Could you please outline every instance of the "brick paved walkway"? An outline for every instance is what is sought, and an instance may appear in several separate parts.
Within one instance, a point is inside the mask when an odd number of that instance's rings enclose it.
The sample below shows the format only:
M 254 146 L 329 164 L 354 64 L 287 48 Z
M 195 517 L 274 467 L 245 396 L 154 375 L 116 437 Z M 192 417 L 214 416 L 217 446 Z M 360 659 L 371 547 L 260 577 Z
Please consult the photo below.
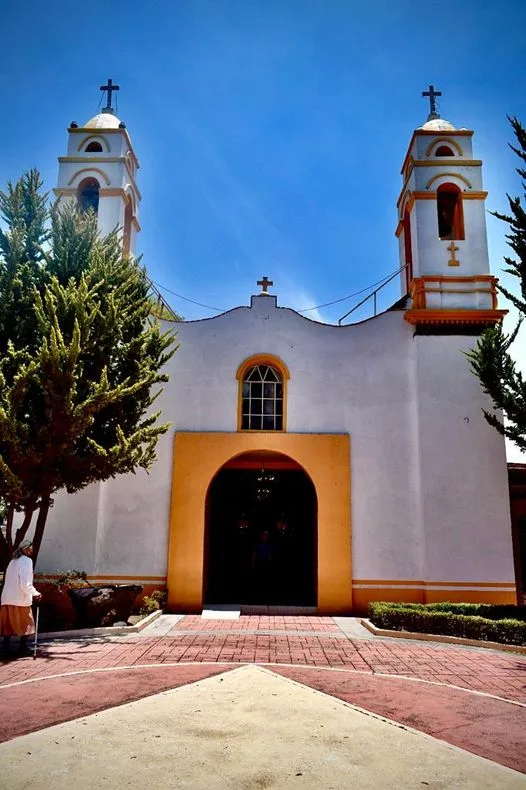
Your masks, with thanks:
M 250 631 L 256 633 L 262 631 L 298 632 L 307 633 L 315 632 L 320 634 L 325 632 L 340 634 L 340 630 L 332 618 L 315 616 L 276 616 L 242 615 L 235 619 L 209 619 L 205 620 L 200 616 L 187 615 L 172 628 L 173 633 L 180 631 Z
M 247 617 L 236 620 L 204 620 L 199 617 L 188 616 L 179 621 L 167 635 L 157 637 L 136 635 L 95 640 L 55 641 L 40 647 L 38 658 L 0 663 L 0 687 L 22 681 L 71 673 L 121 667 L 198 662 L 282 664 L 343 669 L 368 673 L 413 678 L 487 693 L 510 700 L 526 703 L 526 657 L 511 653 L 499 653 L 495 651 L 380 639 L 349 639 L 331 618 L 287 618 Z

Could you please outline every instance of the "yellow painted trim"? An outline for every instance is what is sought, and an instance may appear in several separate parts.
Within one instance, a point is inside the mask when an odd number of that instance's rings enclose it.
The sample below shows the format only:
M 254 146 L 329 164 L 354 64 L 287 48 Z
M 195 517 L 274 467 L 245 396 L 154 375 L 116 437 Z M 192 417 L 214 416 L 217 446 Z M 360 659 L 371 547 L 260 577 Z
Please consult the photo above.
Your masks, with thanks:
M 97 142 L 101 143 L 101 145 L 105 146 L 107 151 L 110 152 L 110 147 L 108 142 L 102 135 L 98 134 L 87 135 L 87 137 L 81 141 L 76 150 L 79 151 L 85 147 L 89 142 Z
M 104 173 L 101 169 L 94 167 L 84 168 L 74 174 L 68 182 L 68 187 L 83 173 L 91 173 L 95 172 L 99 174 L 105 181 L 108 186 L 110 184 L 110 180 L 106 173 Z
M 276 433 L 286 432 L 287 426 L 287 385 L 290 378 L 290 373 L 288 368 L 284 361 L 280 358 L 272 354 L 257 354 L 247 358 L 240 365 L 236 373 L 236 378 L 238 382 L 237 423 L 237 430 L 245 432 L 261 433 L 261 431 L 248 429 L 242 429 L 242 399 L 243 379 L 248 369 L 259 364 L 267 364 L 278 369 L 282 376 L 283 394 L 283 408 L 282 429 Z
M 465 276 L 443 275 L 428 275 L 413 278 L 409 286 L 409 290 L 412 300 L 412 310 L 425 309 L 427 305 L 426 294 L 431 292 L 448 293 L 479 293 L 490 294 L 492 298 L 492 308 L 497 310 L 498 302 L 496 287 L 498 280 L 492 275 L 477 275 Z M 456 288 L 439 288 L 427 287 L 431 284 L 438 284 L 455 286 L 461 283 L 471 284 L 475 286 L 486 283 L 489 287 L 485 288 L 458 289 Z
M 437 192 L 435 191 L 426 192 L 420 191 L 416 191 L 412 193 L 412 195 L 414 200 L 436 200 L 437 196 Z
M 84 163 L 97 162 L 126 164 L 125 157 L 115 156 L 109 157 L 98 151 L 99 157 L 95 151 L 92 155 L 80 156 L 62 156 L 58 157 L 58 161 L 64 163 Z
M 512 580 L 504 582 L 500 581 L 426 581 L 422 580 L 378 579 L 373 580 L 357 578 L 353 580 L 353 588 L 358 585 L 363 586 L 382 587 L 386 588 L 392 585 L 400 586 L 437 587 L 449 587 L 473 589 L 498 587 L 508 589 L 515 589 L 515 581 Z
M 359 580 L 354 580 L 352 585 L 353 597 L 353 611 L 360 613 L 366 612 L 370 602 L 377 601 L 384 601 L 402 603 L 435 603 L 440 602 L 469 603 L 517 604 L 515 582 L 422 582 L 378 580 L 374 582 Z
M 445 157 L 441 157 L 431 160 L 414 160 L 413 163 L 414 167 L 429 167 L 452 166 L 482 166 L 482 160 L 468 160 L 466 159 L 462 160 L 454 158 L 455 159 L 449 159 Z
M 447 133 L 448 138 L 455 136 L 473 136 L 474 132 L 472 130 L 462 129 L 455 129 L 453 130 L 448 130 Z M 440 133 L 441 130 L 416 129 L 414 135 L 417 136 L 435 136 Z M 442 134 L 444 131 L 442 129 Z
M 427 192 L 421 191 L 416 191 L 411 193 L 411 197 L 412 201 L 417 200 L 436 200 L 437 196 L 437 191 L 431 191 Z M 483 200 L 487 198 L 488 193 L 485 191 L 461 191 L 462 200 L 470 199 L 474 200 L 476 199 Z
M 443 324 L 456 325 L 470 325 L 477 324 L 489 326 L 494 325 L 502 320 L 508 311 L 504 310 L 483 310 L 471 309 L 473 310 L 427 309 L 412 309 L 405 311 L 404 318 L 407 322 L 413 325 L 426 325 L 431 324 L 438 325 Z
M 242 381 L 243 378 L 248 368 L 260 364 L 268 364 L 277 367 L 285 379 L 290 379 L 290 373 L 287 365 L 282 359 L 272 354 L 256 354 L 245 359 L 240 365 L 236 373 L 236 378 Z
M 246 452 L 268 451 L 284 454 L 298 463 L 309 476 L 316 490 L 318 509 L 318 606 L 318 612 L 349 612 L 351 608 L 351 526 L 350 437 L 346 434 L 289 434 L 277 432 L 207 433 L 193 432 L 177 432 L 174 437 L 174 458 L 168 558 L 168 608 L 172 611 L 201 611 L 203 603 L 203 578 L 205 535 L 205 509 L 209 486 L 218 471 L 232 458 Z
M 430 157 L 433 150 L 441 145 L 441 144 L 445 144 L 449 145 L 455 149 L 459 155 L 459 156 L 463 156 L 463 151 L 459 144 L 454 140 L 448 137 L 440 137 L 431 142 L 426 151 L 426 157 Z
M 494 590 L 481 591 L 465 589 L 461 590 L 435 590 L 427 588 L 425 592 L 425 603 L 434 603 L 448 601 L 455 603 L 477 603 L 506 604 L 517 604 L 517 598 L 515 589 L 504 590 L 500 591 Z
M 432 177 L 426 184 L 426 190 L 430 187 L 432 183 L 440 178 L 449 178 L 453 177 L 458 179 L 465 183 L 468 188 L 471 188 L 472 186 L 471 182 L 461 174 L 450 172 L 443 172 L 445 173 L 440 173 Z
M 126 193 L 122 188 L 114 187 L 104 187 L 99 190 L 99 197 L 124 197 Z

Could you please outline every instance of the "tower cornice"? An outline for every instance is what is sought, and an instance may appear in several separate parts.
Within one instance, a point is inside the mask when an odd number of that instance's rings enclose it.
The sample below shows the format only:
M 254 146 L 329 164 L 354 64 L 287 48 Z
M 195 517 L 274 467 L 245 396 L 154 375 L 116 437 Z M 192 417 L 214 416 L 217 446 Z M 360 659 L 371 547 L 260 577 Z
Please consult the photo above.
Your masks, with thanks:
M 401 173 L 403 175 L 416 138 L 422 136 L 442 138 L 455 137 L 472 137 L 474 133 L 472 130 L 463 129 L 457 130 L 435 130 L 415 129 L 409 143 L 407 151 L 402 164 Z

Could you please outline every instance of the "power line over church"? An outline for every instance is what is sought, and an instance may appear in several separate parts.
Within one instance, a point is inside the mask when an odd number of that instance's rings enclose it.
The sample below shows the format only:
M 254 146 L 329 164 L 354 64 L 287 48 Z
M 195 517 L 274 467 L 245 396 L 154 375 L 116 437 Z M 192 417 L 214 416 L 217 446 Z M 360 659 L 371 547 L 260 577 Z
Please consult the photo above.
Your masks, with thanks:
M 170 378 L 158 403 L 173 430 L 159 441 L 158 458 L 151 472 L 120 477 L 56 499 L 40 559 L 41 572 L 68 567 L 81 568 L 94 580 L 128 580 L 167 589 L 170 611 L 199 611 L 206 605 L 292 607 L 321 612 L 363 611 L 372 600 L 515 602 L 516 588 L 504 439 L 485 422 L 482 411 L 491 407 L 465 357 L 481 330 L 500 321 L 495 278 L 489 268 L 481 161 L 473 157 L 473 132 L 439 117 L 437 99 L 442 94 L 431 84 L 423 94 L 431 102 L 427 121 L 412 130 L 401 170 L 402 187 L 392 216 L 400 253 L 400 298 L 392 309 L 353 326 L 319 324 L 278 303 L 273 281 L 264 275 L 249 303 L 206 320 L 181 322 L 177 326 L 179 348 L 166 367 Z M 106 106 L 82 125 L 70 124 L 66 155 L 60 156 L 56 197 L 96 211 L 101 233 L 120 227 L 124 253 L 134 254 L 139 230 L 138 160 L 128 130 L 112 109 L 119 87 L 110 80 L 101 86 Z

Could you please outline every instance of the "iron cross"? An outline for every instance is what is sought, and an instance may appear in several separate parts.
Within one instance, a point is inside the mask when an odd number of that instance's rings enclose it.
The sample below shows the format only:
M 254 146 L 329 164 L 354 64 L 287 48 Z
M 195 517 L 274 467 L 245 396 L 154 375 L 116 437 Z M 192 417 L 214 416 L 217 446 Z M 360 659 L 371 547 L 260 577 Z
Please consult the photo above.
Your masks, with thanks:
M 264 276 L 261 281 L 257 281 L 257 285 L 261 286 L 262 290 L 262 293 L 266 294 L 269 286 L 273 286 L 274 285 L 273 281 L 268 279 L 267 276 Z
M 113 84 L 112 79 L 108 79 L 107 85 L 100 86 L 100 90 L 108 93 L 107 99 L 107 103 L 106 108 L 112 110 L 112 93 L 120 90 L 120 86 Z
M 443 95 L 440 91 L 435 91 L 434 86 L 431 84 L 428 91 L 421 92 L 423 97 L 429 97 L 430 105 L 430 116 L 438 116 L 436 101 L 436 97 Z

